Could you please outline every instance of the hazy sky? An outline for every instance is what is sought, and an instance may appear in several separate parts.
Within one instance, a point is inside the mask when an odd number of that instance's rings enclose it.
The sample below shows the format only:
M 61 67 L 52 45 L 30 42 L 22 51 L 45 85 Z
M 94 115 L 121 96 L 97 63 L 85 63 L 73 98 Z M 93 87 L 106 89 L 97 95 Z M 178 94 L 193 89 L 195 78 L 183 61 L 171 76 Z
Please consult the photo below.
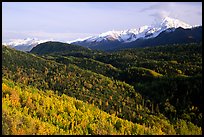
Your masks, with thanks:
M 78 38 L 82 38 L 90 36 L 99 34 L 111 30 L 121 30 L 140 27 L 144 25 L 150 25 L 154 22 L 162 17 L 167 16 L 178 19 L 187 23 L 191 25 L 202 25 L 202 2 L 58 2 L 2 2 L 2 28 L 3 30 L 2 35 L 2 39 L 4 43 L 11 39 L 22 39 L 27 38 L 50 39 L 64 41 L 74 40 Z

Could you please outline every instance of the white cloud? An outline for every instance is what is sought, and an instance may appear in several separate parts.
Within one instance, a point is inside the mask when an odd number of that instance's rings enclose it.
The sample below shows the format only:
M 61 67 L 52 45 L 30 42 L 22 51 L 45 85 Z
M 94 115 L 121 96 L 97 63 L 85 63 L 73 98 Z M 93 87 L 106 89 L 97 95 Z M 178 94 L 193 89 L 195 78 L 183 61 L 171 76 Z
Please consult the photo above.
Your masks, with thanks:
M 171 17 L 176 18 L 185 22 L 192 25 L 201 25 L 200 23 L 202 19 L 202 14 L 198 14 L 201 13 L 202 13 L 202 3 L 198 2 L 160 2 L 142 9 L 141 12 L 145 12 L 146 13 L 150 16 L 154 17 L 155 20 L 158 20 L 166 16 L 167 16 Z

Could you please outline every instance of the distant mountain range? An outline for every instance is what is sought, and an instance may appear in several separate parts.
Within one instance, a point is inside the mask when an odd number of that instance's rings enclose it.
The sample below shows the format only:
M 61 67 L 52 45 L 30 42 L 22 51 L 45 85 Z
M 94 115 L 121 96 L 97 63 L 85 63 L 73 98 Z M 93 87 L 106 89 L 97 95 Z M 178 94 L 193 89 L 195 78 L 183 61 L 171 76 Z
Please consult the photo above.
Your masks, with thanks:
M 120 31 L 110 31 L 103 33 L 102 33 L 97 36 L 92 36 L 87 38 L 74 40 L 75 41 L 68 41 L 67 43 L 75 45 L 77 45 L 85 47 L 92 49 L 105 50 L 116 50 L 125 48 L 142 47 L 170 44 L 182 43 L 201 42 L 202 40 L 202 26 L 192 26 L 182 21 L 168 17 L 164 17 L 161 22 L 156 23 L 150 26 L 143 26 L 137 29 L 131 29 Z M 27 39 L 23 39 L 25 40 L 17 40 L 7 43 L 3 43 L 3 45 L 7 45 L 14 48 L 18 50 L 26 51 L 30 51 L 32 48 L 41 43 L 46 42 L 49 40 Z
M 91 43 L 89 42 L 94 42 L 111 41 L 115 41 L 124 42 L 126 43 L 134 41 L 141 38 L 145 39 L 152 38 L 157 36 L 163 31 L 170 28 L 176 28 L 181 27 L 186 29 L 187 28 L 192 28 L 192 26 L 188 24 L 183 22 L 176 19 L 171 19 L 173 18 L 165 17 L 161 22 L 154 24 L 150 26 L 143 26 L 137 29 L 129 29 L 121 31 L 110 31 L 103 33 L 99 34 L 101 35 L 91 37 L 83 40 L 77 40 L 70 43 L 84 41 Z M 173 31 L 174 29 L 170 30 Z
M 164 45 L 173 44 L 192 43 L 197 43 L 202 42 L 202 27 L 197 27 L 189 29 L 184 29 L 180 27 L 174 30 L 175 31 L 170 32 L 167 30 L 162 32 L 157 36 L 153 38 L 145 39 L 141 38 L 131 42 L 126 43 L 128 42 L 112 41 L 93 42 L 90 43 L 85 41 L 72 43 L 70 44 L 78 45 L 92 49 L 105 50 L 105 51 L 110 50 L 117 50 L 127 48 L 149 47 L 153 46 Z
M 49 41 L 50 40 L 40 40 L 36 38 L 27 38 L 25 39 L 15 39 L 10 42 L 6 43 L 2 43 L 2 45 L 6 45 L 15 49 L 22 51 L 29 51 L 34 47 L 39 44 L 42 43 Z
M 130 29 L 122 31 L 109 31 L 101 34 L 97 36 L 90 37 L 86 39 L 77 41 L 72 41 L 71 44 L 78 45 L 86 47 L 93 49 L 108 50 L 115 50 L 123 48 L 138 47 L 154 46 L 164 44 L 185 43 L 194 42 L 198 42 L 202 41 L 202 26 L 192 26 L 177 19 L 169 18 L 170 17 L 165 17 L 162 21 L 153 25 L 149 26 L 143 26 L 138 29 Z

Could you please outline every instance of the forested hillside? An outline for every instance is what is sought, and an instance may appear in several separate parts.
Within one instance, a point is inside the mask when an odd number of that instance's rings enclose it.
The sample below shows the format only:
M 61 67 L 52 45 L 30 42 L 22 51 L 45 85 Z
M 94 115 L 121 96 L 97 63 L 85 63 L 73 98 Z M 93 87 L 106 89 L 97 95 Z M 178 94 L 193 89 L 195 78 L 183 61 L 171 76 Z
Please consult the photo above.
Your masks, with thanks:
M 80 134 L 91 134 L 95 135 L 100 134 L 150 134 L 167 134 L 164 132 L 162 132 L 160 128 L 154 127 L 154 129 L 144 125 L 135 124 L 126 120 L 118 118 L 114 115 L 107 114 L 91 104 L 88 104 L 74 98 L 67 96 L 64 93 L 60 96 L 56 94 L 51 90 L 38 90 L 38 89 L 20 84 L 17 84 L 9 80 L 3 79 L 2 88 L 2 109 L 3 107 L 2 116 L 2 126 L 3 134 L 11 134 L 9 135 L 21 134 L 19 135 L 26 134 L 48 135 L 57 134 L 71 134 L 75 135 Z
M 80 51 L 90 52 L 91 51 L 90 49 L 79 46 L 73 45 L 68 44 L 59 42 L 53 42 L 49 41 L 49 42 L 42 43 L 35 47 L 31 50 L 32 53 L 43 54 L 54 52 L 55 53 L 63 53 L 65 51 L 73 52 Z
M 3 114 L 3 134 L 105 134 L 201 134 L 202 120 L 202 101 L 203 97 L 201 92 L 202 88 L 202 43 L 198 44 L 169 45 L 140 49 L 130 49 L 112 52 L 101 52 L 88 49 L 78 46 L 54 42 L 47 42 L 34 48 L 30 53 L 26 53 L 2 46 L 2 72 L 3 82 L 2 86 Z M 17 119 L 11 122 L 13 118 Z M 30 124 L 25 121 L 31 121 Z

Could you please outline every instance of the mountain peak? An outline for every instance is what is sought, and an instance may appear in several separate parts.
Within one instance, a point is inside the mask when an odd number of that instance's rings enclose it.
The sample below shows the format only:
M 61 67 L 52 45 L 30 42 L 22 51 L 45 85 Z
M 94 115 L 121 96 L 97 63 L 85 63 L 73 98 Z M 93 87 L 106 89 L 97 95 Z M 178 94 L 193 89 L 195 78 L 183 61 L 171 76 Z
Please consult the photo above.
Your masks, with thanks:
M 186 29 L 187 28 L 192 28 L 192 26 L 178 19 L 173 18 L 169 17 L 164 17 L 160 23 L 158 25 L 162 27 L 169 28 L 176 28 L 181 27 Z

